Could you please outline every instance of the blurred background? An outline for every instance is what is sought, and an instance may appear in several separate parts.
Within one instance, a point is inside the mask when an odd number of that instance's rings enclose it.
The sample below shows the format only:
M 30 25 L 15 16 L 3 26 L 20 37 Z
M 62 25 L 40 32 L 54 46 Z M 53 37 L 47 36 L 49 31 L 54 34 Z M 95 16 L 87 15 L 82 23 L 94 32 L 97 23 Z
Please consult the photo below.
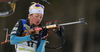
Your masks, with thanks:
M 85 20 L 88 24 L 89 25 L 79 24 L 64 26 L 65 29 L 64 34 L 64 36 L 66 41 L 62 48 L 58 49 L 47 49 L 46 47 L 46 52 L 100 52 L 100 0 L 47 0 L 51 3 L 50 5 L 44 2 L 40 2 L 45 6 L 45 13 L 44 18 L 42 22 L 43 27 L 45 24 L 45 22 L 49 22 L 50 21 L 55 22 L 53 21 L 58 20 L 59 25 L 60 24 L 63 23 L 67 23 L 77 21 L 81 18 L 85 18 Z M 0 17 L 0 42 L 4 41 L 5 40 L 6 32 L 2 29 L 7 28 L 9 28 L 9 34 L 16 23 L 19 19 L 27 19 L 28 15 L 28 9 L 31 4 L 31 2 L 36 1 L 34 0 L 18 0 L 16 3 L 16 8 L 14 14 L 11 15 L 7 17 Z M 0 52 L 15 52 L 15 50 L 14 45 L 10 45 L 10 43 L 5 43 L 7 44 L 0 44 Z M 48 42 L 49 41 L 51 42 L 48 44 L 46 45 L 51 46 L 55 46 L 59 45 L 61 40 L 60 39 L 56 34 L 53 34 L 52 36 L 48 38 Z M 10 8 L 10 7 L 7 2 L 0 2 L 0 10 L 6 9 L 5 10 L 11 9 Z

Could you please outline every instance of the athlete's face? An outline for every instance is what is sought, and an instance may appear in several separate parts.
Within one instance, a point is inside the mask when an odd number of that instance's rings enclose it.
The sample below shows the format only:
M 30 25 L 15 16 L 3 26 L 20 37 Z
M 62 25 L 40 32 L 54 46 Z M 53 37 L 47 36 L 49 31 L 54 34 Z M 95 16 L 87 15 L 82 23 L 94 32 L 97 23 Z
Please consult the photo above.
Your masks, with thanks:
M 35 24 L 33 25 L 38 26 L 41 22 L 43 18 L 43 15 L 40 13 L 35 13 L 30 15 L 29 14 L 30 20 L 30 25 Z

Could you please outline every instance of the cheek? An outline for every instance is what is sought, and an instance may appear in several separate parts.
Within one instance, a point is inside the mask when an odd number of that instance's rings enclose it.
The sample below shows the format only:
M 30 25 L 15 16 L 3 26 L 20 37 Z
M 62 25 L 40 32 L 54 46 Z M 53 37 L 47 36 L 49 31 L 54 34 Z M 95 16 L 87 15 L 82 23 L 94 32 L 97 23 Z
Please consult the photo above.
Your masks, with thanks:
M 43 19 L 39 20 L 42 21 L 42 20 Z
M 31 16 L 30 19 L 31 22 L 34 22 L 35 20 L 36 19 Z
M 35 20 L 34 16 L 31 16 L 30 18 L 31 20 Z
M 34 18 L 31 19 L 33 23 L 34 22 L 37 20 Z

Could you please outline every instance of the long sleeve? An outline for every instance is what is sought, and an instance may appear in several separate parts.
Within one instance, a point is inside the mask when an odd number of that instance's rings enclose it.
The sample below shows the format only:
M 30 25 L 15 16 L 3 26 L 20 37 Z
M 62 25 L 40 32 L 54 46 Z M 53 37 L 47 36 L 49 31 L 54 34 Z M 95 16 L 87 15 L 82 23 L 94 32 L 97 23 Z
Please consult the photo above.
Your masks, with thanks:
M 22 37 L 21 36 L 21 35 L 23 31 L 23 25 L 21 20 L 19 20 L 15 25 L 12 31 L 11 31 L 10 44 L 12 45 L 22 43 L 26 41 L 30 41 L 31 40 L 30 35 Z
M 22 43 L 28 41 L 32 40 L 30 39 L 30 35 L 24 37 L 20 37 L 15 35 L 11 35 L 10 40 L 11 45 Z

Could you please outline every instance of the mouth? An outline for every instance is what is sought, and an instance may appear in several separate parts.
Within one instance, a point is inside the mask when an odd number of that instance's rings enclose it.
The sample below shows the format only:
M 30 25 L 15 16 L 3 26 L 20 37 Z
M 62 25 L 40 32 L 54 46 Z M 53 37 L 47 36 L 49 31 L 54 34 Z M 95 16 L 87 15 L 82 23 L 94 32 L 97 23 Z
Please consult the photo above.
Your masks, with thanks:
M 41 22 L 37 21 L 37 25 L 38 24 Z

